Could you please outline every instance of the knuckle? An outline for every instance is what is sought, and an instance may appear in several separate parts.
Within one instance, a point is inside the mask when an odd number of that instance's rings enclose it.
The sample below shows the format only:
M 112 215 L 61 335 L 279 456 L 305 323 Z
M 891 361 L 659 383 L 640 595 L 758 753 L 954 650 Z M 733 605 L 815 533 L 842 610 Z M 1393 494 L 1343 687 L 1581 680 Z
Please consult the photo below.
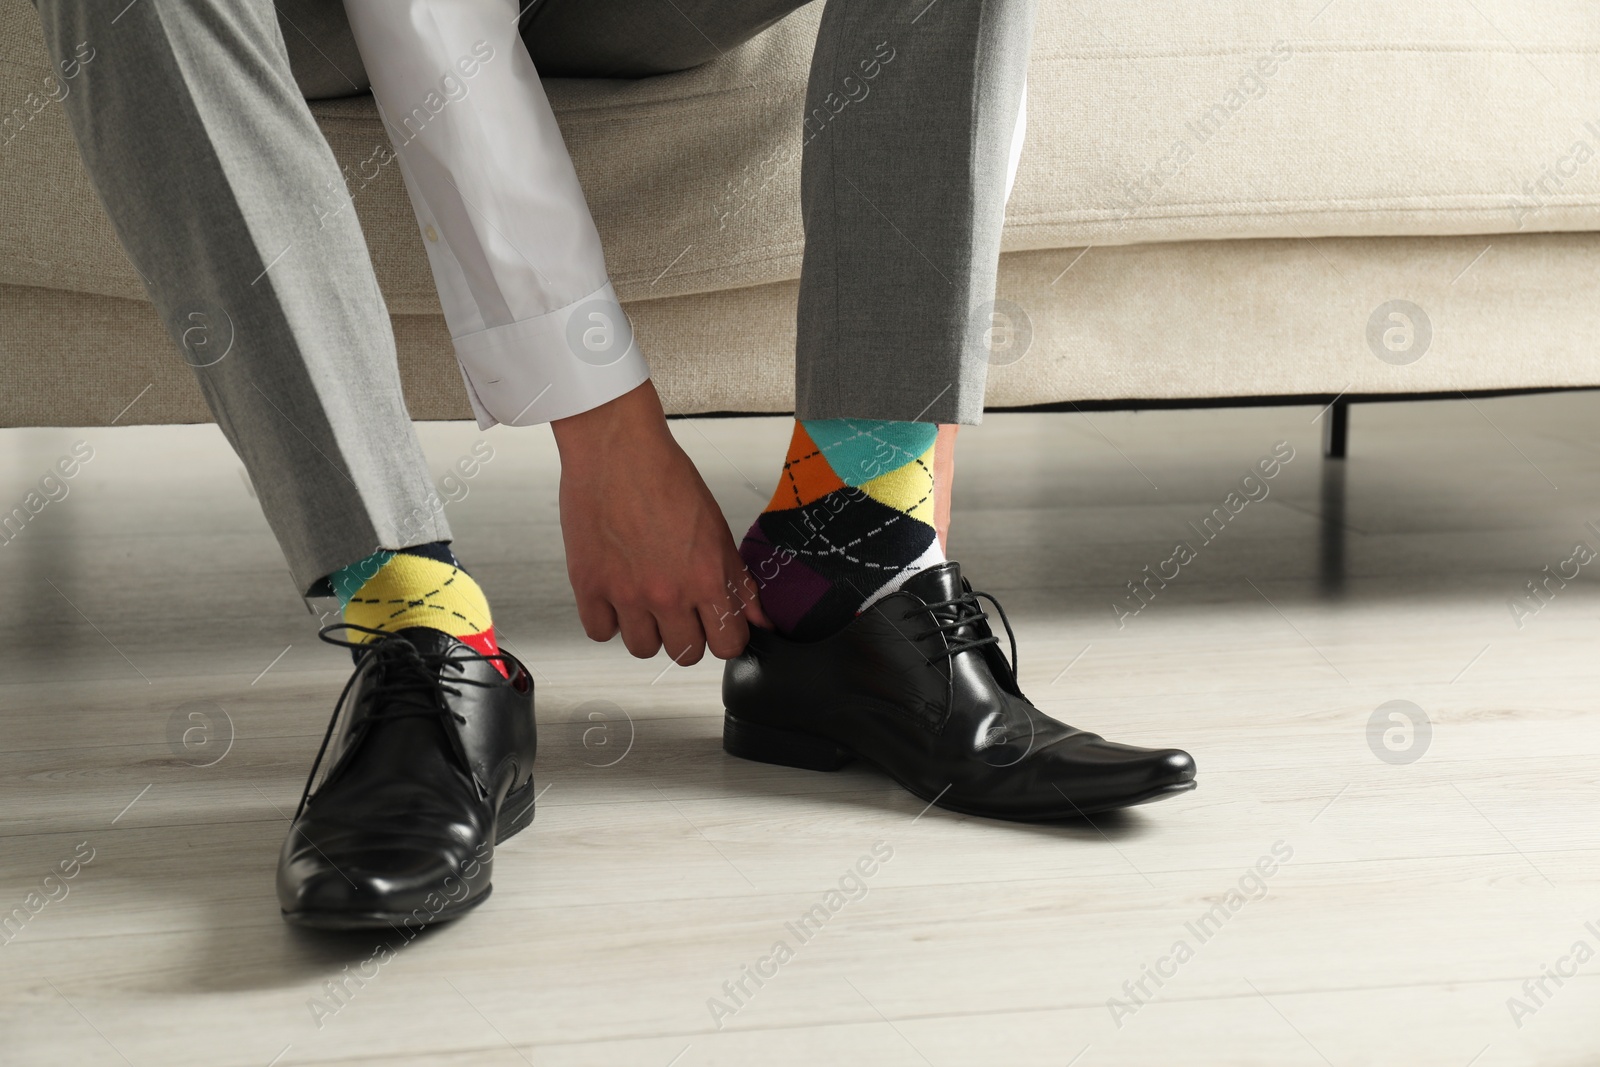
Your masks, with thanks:
M 646 605 L 655 608 L 663 608 L 675 604 L 679 599 L 677 589 L 670 583 L 656 581 L 646 583 L 640 593 L 641 598 Z

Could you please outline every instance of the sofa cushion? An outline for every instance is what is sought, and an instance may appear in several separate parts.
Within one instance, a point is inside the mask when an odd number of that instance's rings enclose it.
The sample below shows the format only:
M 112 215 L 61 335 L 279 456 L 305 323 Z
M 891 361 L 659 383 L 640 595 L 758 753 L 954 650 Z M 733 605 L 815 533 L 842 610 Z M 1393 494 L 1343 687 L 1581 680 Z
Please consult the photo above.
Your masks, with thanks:
M 1600 83 L 1590 76 L 1600 58 L 1600 30 L 1585 1 L 1421 0 L 1405 5 L 1313 0 L 1291 5 L 1222 0 L 1200 6 L 1148 0 L 1042 0 L 1030 71 L 1028 140 L 1008 213 L 1005 248 L 1015 250 L 1235 238 L 1502 233 L 1600 230 Z M 803 245 L 798 206 L 800 120 L 809 52 L 821 6 L 815 3 L 718 61 L 692 71 L 634 82 L 551 80 L 549 91 L 597 220 L 617 289 L 625 300 L 654 299 L 797 278 Z M 144 298 L 83 175 L 57 102 L 33 112 L 50 72 L 33 9 L 25 0 L 0 0 L 0 102 L 12 115 L 0 158 L 0 282 Z M 398 174 L 390 167 L 354 197 L 384 290 L 396 314 L 437 312 L 432 282 Z M 316 112 L 341 161 L 363 161 L 383 138 L 369 97 L 319 103 Z M 895 47 L 915 48 L 914 26 Z
M 1103 402 L 1138 407 L 1146 402 L 1245 397 L 1330 398 L 1596 386 L 1600 376 L 1600 279 L 1591 267 L 1600 257 L 1600 234 L 1212 241 L 1010 253 L 1000 257 L 999 292 L 1010 305 L 988 376 L 989 407 Z M 0 425 L 91 425 L 209 421 L 210 416 L 191 368 L 179 359 L 150 304 L 50 289 L 0 289 Z M 653 380 L 669 413 L 792 412 L 796 281 L 628 304 L 640 345 L 651 355 Z M 393 317 L 401 378 L 414 419 L 470 419 L 442 316 L 402 315 Z M 1413 306 L 1404 336 L 1395 338 L 1390 310 L 1401 299 Z M 1306 412 L 1308 441 L 1318 431 Z M 1508 445 L 1505 462 L 1523 462 Z

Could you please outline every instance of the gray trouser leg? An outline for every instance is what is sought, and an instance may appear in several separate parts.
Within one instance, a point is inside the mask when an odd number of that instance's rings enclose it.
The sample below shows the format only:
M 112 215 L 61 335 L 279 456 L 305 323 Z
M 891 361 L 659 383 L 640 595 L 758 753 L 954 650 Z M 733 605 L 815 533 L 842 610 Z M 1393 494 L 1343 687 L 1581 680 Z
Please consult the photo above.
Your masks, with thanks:
M 293 79 L 271 0 L 139 0 L 132 4 L 38 0 L 47 40 L 57 63 L 92 49 L 65 103 L 86 170 L 168 330 L 195 372 L 217 422 L 243 461 L 297 584 L 316 592 L 326 574 L 382 549 L 450 538 L 401 394 L 390 322 L 353 209 L 328 214 L 344 189 L 342 176 Z
M 827 0 L 811 65 L 804 135 L 802 202 L 806 241 L 797 314 L 796 407 L 800 418 L 862 417 L 912 421 L 976 423 L 981 418 L 987 367 L 986 335 L 994 293 L 1009 159 L 1031 44 L 1035 0 Z M 523 35 L 538 68 L 549 75 L 634 76 L 677 70 L 709 61 L 803 4 L 805 0 L 542 0 L 525 15 Z
M 864 417 L 945 423 L 977 423 L 982 415 L 988 352 L 985 342 L 997 271 L 1010 147 L 1026 75 L 1034 14 L 1034 0 L 827 0 L 808 85 L 802 204 L 806 238 L 798 308 L 796 415 L 802 418 Z

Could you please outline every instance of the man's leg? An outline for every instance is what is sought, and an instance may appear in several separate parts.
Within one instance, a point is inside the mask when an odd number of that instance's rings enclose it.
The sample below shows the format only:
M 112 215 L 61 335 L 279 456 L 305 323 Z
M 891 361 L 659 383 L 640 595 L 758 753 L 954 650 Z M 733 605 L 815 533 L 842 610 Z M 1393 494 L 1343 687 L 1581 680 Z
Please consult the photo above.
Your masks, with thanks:
M 740 549 L 759 581 L 766 613 L 795 639 L 756 632 L 746 659 L 730 664 L 724 683 L 726 750 L 743 758 L 829 771 L 863 755 L 926 802 L 969 814 L 1028 821 L 1061 819 L 1158 799 L 1193 789 L 1195 768 L 1187 752 L 1121 745 L 1051 719 L 1025 699 L 1016 677 L 1014 636 L 1008 662 L 986 608 L 941 545 L 955 426 L 981 417 L 1000 234 L 1032 32 L 1033 0 L 871 2 L 828 0 L 811 69 L 801 195 L 807 240 L 799 300 L 796 427 L 778 490 Z
M 807 243 L 800 291 L 796 427 L 776 493 L 740 549 L 761 587 L 763 607 L 784 634 L 751 631 L 749 653 L 729 663 L 724 680 L 725 748 L 746 758 L 828 771 L 865 755 L 923 799 L 961 812 L 1022 820 L 1057 819 L 1155 799 L 1193 789 L 1194 761 L 1178 749 L 1149 750 L 1113 743 L 1050 719 L 1024 698 L 982 605 L 940 547 L 940 484 L 948 485 L 953 425 L 980 419 L 1000 232 L 1032 28 L 1032 0 L 828 1 L 811 67 L 802 186 Z M 593 73 L 648 73 L 697 53 L 694 40 L 650 0 L 599 0 L 601 8 L 631 7 L 650 24 L 651 35 L 630 39 L 626 18 L 603 22 Z M 766 17 L 729 2 L 687 0 L 672 10 L 711 48 L 721 51 Z M 578 26 L 594 7 L 546 8 L 549 27 Z
M 85 165 L 123 244 L 174 339 L 195 371 L 217 421 L 244 462 L 300 590 L 338 594 L 363 652 L 330 767 L 313 796 L 310 781 L 280 858 L 277 892 L 286 918 L 317 927 L 420 925 L 461 914 L 488 896 L 493 847 L 532 819 L 533 689 L 521 664 L 496 650 L 486 600 L 445 544 L 449 535 L 401 394 L 389 321 L 340 172 L 296 86 L 271 0 L 217 4 L 204 0 L 143 0 L 123 6 L 39 0 L 47 40 L 57 63 L 92 56 L 66 105 Z
M 801 420 L 856 420 L 826 428 L 796 428 L 779 491 L 740 549 L 782 631 L 814 637 L 831 631 L 912 574 L 943 561 L 955 428 L 952 423 L 980 418 L 986 367 L 985 340 L 1032 26 L 1032 0 L 946 5 L 828 0 L 814 52 L 804 127 L 803 206 L 807 243 L 800 293 L 797 359 L 797 414 Z M 525 14 L 523 32 L 536 65 L 546 74 L 638 77 L 708 62 L 801 5 L 793 0 L 730 3 L 726 0 L 545 0 Z M 834 519 L 828 534 L 817 534 L 815 506 L 824 497 Z M 815 477 L 798 487 L 794 462 L 809 457 Z M 893 419 L 924 424 L 879 428 Z
M 799 307 L 797 354 L 797 415 L 802 419 L 870 418 L 938 423 L 975 423 L 981 419 L 987 366 L 985 339 L 994 292 L 1012 143 L 1025 81 L 1034 17 L 1034 0 L 947 3 L 922 0 L 827 0 L 808 87 L 802 198 L 806 243 Z
M 220 5 L 192 0 L 144 0 L 128 6 L 39 0 L 47 39 L 55 60 L 69 59 L 80 43 L 95 50 L 66 105 L 87 171 L 125 248 L 174 340 L 193 369 L 219 425 L 245 464 L 299 590 L 319 590 L 326 575 L 383 549 L 446 540 L 450 537 L 401 393 L 391 327 L 354 212 L 343 199 L 343 178 L 290 73 L 273 3 L 261 0 Z
M 760 581 L 767 612 L 786 632 L 808 638 L 826 636 L 919 572 L 944 562 L 955 425 L 981 419 L 990 320 L 1013 141 L 1017 131 L 1033 23 L 1033 0 L 952 3 L 829 1 L 823 14 L 808 87 L 801 200 L 807 240 L 798 309 L 796 425 L 778 493 L 746 536 L 741 552 Z

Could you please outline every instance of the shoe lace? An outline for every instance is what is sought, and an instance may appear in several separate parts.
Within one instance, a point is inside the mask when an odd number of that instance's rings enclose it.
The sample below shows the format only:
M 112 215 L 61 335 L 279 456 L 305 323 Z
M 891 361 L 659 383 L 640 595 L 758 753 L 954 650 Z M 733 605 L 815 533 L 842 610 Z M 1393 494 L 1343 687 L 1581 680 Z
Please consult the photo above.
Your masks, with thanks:
M 324 642 L 360 652 L 354 670 L 338 697 L 294 817 L 297 822 L 311 797 L 313 784 L 353 687 L 369 663 L 377 681 L 363 696 L 369 712 L 352 729 L 364 732 L 375 722 L 411 717 L 437 717 L 464 725 L 466 718 L 450 708 L 444 697 L 461 695 L 457 684 L 491 689 L 512 686 L 514 674 L 505 654 L 480 654 L 459 643 L 444 653 L 423 652 L 402 635 L 355 624 L 337 623 L 319 629 L 318 636 Z M 470 662 L 497 662 L 510 677 L 486 681 L 465 677 L 463 667 Z M 445 730 L 454 752 L 481 792 L 485 789 L 473 771 L 457 730 Z M 354 631 L 379 638 L 376 642 L 351 641 L 330 635 L 340 631 Z M 447 668 L 458 675 L 450 685 L 440 676 Z
M 989 616 L 979 602 L 980 598 L 986 600 L 993 606 L 1007 634 L 1010 645 L 1010 667 L 1014 674 L 1018 668 L 1018 656 L 1016 639 L 1003 608 L 996 598 L 987 593 L 968 588 L 959 596 L 948 600 L 929 602 L 903 612 L 902 619 L 906 620 L 926 612 L 936 621 L 934 626 L 915 635 L 914 640 L 920 641 L 936 633 L 943 634 L 948 638 L 963 627 L 973 627 L 988 620 Z M 991 633 L 986 636 L 959 635 L 953 640 L 947 640 L 945 649 L 937 655 L 926 660 L 930 666 L 941 656 L 948 659 L 961 652 L 999 644 L 999 637 Z

